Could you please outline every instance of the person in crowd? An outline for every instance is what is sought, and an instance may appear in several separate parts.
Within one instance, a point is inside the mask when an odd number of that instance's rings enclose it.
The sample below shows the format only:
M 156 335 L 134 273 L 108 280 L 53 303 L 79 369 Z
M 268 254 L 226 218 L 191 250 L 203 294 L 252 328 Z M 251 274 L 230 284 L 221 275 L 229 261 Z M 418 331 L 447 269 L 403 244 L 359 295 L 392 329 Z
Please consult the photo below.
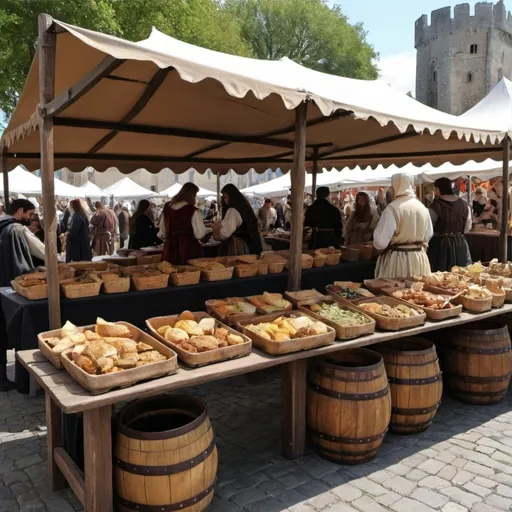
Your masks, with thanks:
M 479 216 L 474 219 L 475 223 L 487 224 L 491 224 L 495 229 L 499 229 L 501 222 L 501 198 L 498 194 L 498 189 L 501 193 L 501 187 L 494 186 L 488 191 L 487 196 L 487 202 L 483 211 Z
M 79 198 L 71 201 L 68 207 L 71 213 L 70 222 L 66 244 L 66 262 L 77 261 L 92 261 L 92 255 L 89 231 L 89 224 L 87 215 Z
M 346 227 L 345 244 L 350 245 L 359 244 L 368 242 L 372 240 L 374 230 L 379 220 L 379 216 L 371 206 L 370 199 L 367 193 L 363 192 L 358 192 L 356 196 L 355 210 L 350 216 Z
M 262 244 L 258 228 L 258 221 L 250 204 L 237 187 L 232 184 L 228 184 L 222 188 L 222 220 L 213 224 L 213 238 L 222 241 L 221 248 L 222 255 L 233 256 L 245 254 L 260 254 L 262 251 Z
M 62 233 L 66 233 L 68 231 L 71 215 L 71 213 L 69 205 L 68 206 L 64 212 L 60 222 L 61 230 Z
M 129 237 L 130 231 L 130 215 L 126 207 L 122 206 L 118 213 L 118 217 L 120 240 L 120 248 L 123 249 L 125 244 Z
M 119 217 L 119 213 L 122 211 L 123 207 L 123 203 L 120 199 L 120 201 L 118 201 L 114 207 L 114 211 Z
M 387 205 L 386 197 L 386 193 L 385 193 L 383 188 L 381 187 L 380 187 L 377 194 L 375 199 L 376 205 L 377 213 L 380 217 L 382 214 Z
M 109 255 L 114 254 L 116 234 L 118 226 L 118 220 L 114 211 L 107 207 L 101 202 L 95 202 L 96 212 L 89 222 L 93 228 L 93 239 L 92 246 L 93 252 L 97 255 Z
M 389 205 L 394 199 L 394 192 L 392 187 L 389 187 L 385 194 L 386 200 L 386 204 Z
M 473 211 L 473 215 L 475 219 L 479 217 L 483 212 L 486 206 L 487 202 L 487 197 L 485 193 L 483 188 L 477 187 L 475 191 L 474 198 L 472 204 Z
M 384 251 L 378 258 L 375 274 L 377 278 L 409 278 L 415 275 L 430 275 L 430 265 L 425 249 L 433 234 L 432 221 L 427 208 L 416 198 L 414 188 L 414 177 L 403 172 L 392 176 L 391 181 L 393 200 L 384 211 L 375 229 L 373 243 L 375 248 L 380 251 Z
M 304 226 L 312 228 L 312 233 L 309 245 L 309 249 L 314 249 L 330 247 L 339 248 L 342 240 L 342 221 L 340 211 L 329 201 L 330 191 L 328 187 L 319 187 L 316 191 L 316 199 L 310 207 L 308 207 L 305 213 Z
M 143 247 L 149 247 L 160 244 L 161 242 L 157 235 L 158 230 L 154 225 L 150 213 L 151 206 L 149 200 L 143 199 L 138 204 L 137 208 L 132 217 L 130 223 L 130 233 L 129 248 L 134 249 L 139 249 Z
M 206 214 L 205 221 L 210 222 L 212 222 L 215 218 L 217 214 L 217 203 L 214 199 L 210 204 L 209 208 L 207 210 Z
M 45 254 L 44 244 L 29 230 L 30 220 L 35 211 L 35 206 L 29 201 L 25 199 L 17 199 L 10 202 L 6 217 L 0 219 L 0 286 L 9 286 L 12 280 L 22 274 L 35 270 L 34 257 L 44 262 Z
M 184 184 L 178 194 L 165 204 L 159 230 L 158 237 L 164 240 L 163 260 L 176 265 L 186 265 L 189 259 L 193 259 L 202 256 L 201 240 L 206 241 L 208 234 L 200 210 L 195 206 L 197 194 L 200 189 L 194 184 L 190 182 Z
M 274 208 L 276 212 L 276 218 L 275 227 L 276 229 L 280 228 L 284 228 L 285 223 L 284 214 L 284 207 L 282 202 L 278 201 L 275 205 Z
M 437 179 L 434 183 L 434 190 L 435 198 L 428 208 L 432 220 L 434 235 L 430 241 L 428 253 L 431 271 L 450 271 L 453 266 L 466 266 L 471 264 L 471 257 L 468 245 L 464 233 L 470 230 L 472 225 L 472 218 L 469 205 L 462 199 L 455 195 L 451 182 L 447 177 Z
M 277 213 L 273 206 L 271 198 L 265 198 L 263 206 L 258 210 L 258 223 L 260 231 L 267 232 L 274 228 L 277 220 Z
M 284 209 L 284 227 L 286 230 L 290 230 L 292 217 L 292 206 L 291 195 L 288 195 L 286 201 Z

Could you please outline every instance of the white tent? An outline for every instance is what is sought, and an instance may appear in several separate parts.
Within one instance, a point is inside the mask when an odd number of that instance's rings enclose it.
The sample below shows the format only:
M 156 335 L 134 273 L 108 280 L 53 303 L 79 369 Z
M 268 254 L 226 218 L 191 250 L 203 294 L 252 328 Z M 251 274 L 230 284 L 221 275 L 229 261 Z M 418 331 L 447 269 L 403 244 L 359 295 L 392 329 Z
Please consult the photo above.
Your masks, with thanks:
M 93 199 L 100 199 L 104 197 L 108 197 L 110 195 L 105 191 L 92 182 L 88 181 L 88 182 L 80 187 L 84 192 L 85 197 Z
M 55 196 L 71 199 L 77 198 L 81 198 L 85 197 L 84 191 L 80 188 L 69 184 L 62 181 L 54 177 Z
M 172 197 L 176 195 L 182 188 L 182 184 L 175 183 L 163 191 L 158 193 L 159 196 Z M 205 189 L 199 186 L 199 191 L 196 197 L 202 198 L 206 198 L 210 196 L 216 196 L 215 192 Z
M 104 190 L 106 193 L 120 199 L 129 199 L 146 198 L 153 197 L 158 194 L 139 185 L 129 178 L 125 177 L 119 181 Z

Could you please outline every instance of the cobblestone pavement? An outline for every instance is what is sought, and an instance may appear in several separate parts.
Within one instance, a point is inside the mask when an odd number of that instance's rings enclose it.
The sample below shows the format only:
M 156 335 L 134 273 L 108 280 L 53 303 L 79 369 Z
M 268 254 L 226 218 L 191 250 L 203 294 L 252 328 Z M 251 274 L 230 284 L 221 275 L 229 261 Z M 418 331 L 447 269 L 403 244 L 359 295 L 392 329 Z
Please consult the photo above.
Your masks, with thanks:
M 411 436 L 387 436 L 377 457 L 373 462 L 358 466 L 341 466 L 322 460 L 310 449 L 302 459 L 290 461 L 280 456 L 280 385 L 277 373 L 269 373 L 256 380 L 242 377 L 188 390 L 201 397 L 207 402 L 216 433 L 220 459 L 216 495 L 212 512 L 273 512 L 282 511 L 305 512 L 323 511 L 342 512 L 429 512 L 435 510 L 445 512 L 495 512 L 512 510 L 512 392 L 500 406 L 474 407 L 458 403 L 445 396 L 432 428 L 423 434 Z M 12 391 L 0 394 L 0 512 L 71 512 L 82 508 L 69 490 L 56 493 L 50 492 L 46 464 L 46 434 L 44 424 L 44 401 L 42 396 L 31 398 Z

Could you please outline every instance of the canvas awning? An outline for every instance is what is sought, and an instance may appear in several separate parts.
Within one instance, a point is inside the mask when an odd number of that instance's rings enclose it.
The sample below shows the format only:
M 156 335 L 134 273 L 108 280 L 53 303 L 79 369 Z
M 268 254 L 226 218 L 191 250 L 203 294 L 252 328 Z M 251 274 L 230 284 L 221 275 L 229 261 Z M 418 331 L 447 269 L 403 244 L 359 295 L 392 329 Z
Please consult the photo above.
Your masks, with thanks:
M 128 177 L 124 177 L 119 181 L 104 190 L 107 195 L 120 199 L 147 199 L 159 195 L 154 192 L 141 186 Z
M 90 165 L 101 171 L 115 165 L 124 174 L 143 167 L 154 173 L 167 166 L 178 172 L 185 172 L 192 164 L 200 173 L 211 167 L 217 173 L 233 168 L 237 173 L 245 173 L 251 166 L 261 173 L 270 167 L 290 168 L 293 161 L 295 107 L 308 99 L 306 166 L 311 168 L 314 157 L 325 167 L 362 166 L 384 164 L 463 162 L 469 159 L 482 160 L 497 155 L 502 149 L 491 145 L 501 140 L 506 132 L 491 125 L 455 117 L 430 108 L 378 81 L 355 80 L 326 74 L 305 68 L 287 59 L 265 61 L 224 54 L 181 42 L 154 29 L 149 38 L 139 42 L 133 42 L 55 21 L 53 26 L 57 34 L 55 86 L 56 99 L 43 111 L 54 117 L 55 166 L 79 171 Z M 31 169 L 39 167 L 38 59 L 36 55 L 16 109 L 3 136 L 3 145 L 8 146 L 7 165 L 13 168 L 19 161 Z M 436 133 L 430 137 L 417 136 L 419 132 Z M 67 107 L 69 96 L 77 100 Z M 486 146 L 474 141 L 487 141 Z
M 158 193 L 159 196 L 168 197 L 174 197 L 181 189 L 183 185 L 178 183 L 174 183 L 173 185 L 162 191 Z M 198 186 L 199 190 L 197 197 L 202 198 L 206 198 L 210 196 L 215 196 L 216 193 Z

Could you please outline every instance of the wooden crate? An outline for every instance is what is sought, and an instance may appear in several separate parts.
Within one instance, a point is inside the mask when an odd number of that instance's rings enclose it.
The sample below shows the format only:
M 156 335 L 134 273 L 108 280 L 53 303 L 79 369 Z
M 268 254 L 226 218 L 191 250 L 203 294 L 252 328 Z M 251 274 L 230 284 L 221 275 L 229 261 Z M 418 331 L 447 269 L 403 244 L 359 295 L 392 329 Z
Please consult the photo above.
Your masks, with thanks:
M 235 276 L 239 278 L 254 277 L 258 274 L 259 270 L 259 266 L 258 262 L 253 264 L 239 264 L 235 266 Z
M 27 287 L 22 286 L 19 282 L 25 277 L 25 274 L 17 277 L 11 281 L 11 285 L 12 289 L 22 296 L 29 300 L 39 300 L 48 298 L 48 288 L 47 284 L 44 284 Z M 45 273 L 37 273 L 42 277 L 46 277 Z
M 192 367 L 197 367 L 246 356 L 251 353 L 252 345 L 251 339 L 243 335 L 242 336 L 246 342 L 243 344 L 224 347 L 200 353 L 191 353 L 180 348 L 179 344 L 174 344 L 158 333 L 158 328 L 167 325 L 174 326 L 180 315 L 171 315 L 169 316 L 156 317 L 145 320 L 149 333 L 161 342 L 169 346 L 177 353 L 180 360 Z M 216 319 L 216 327 L 224 328 L 233 334 L 240 335 L 240 333 Z M 210 315 L 204 312 L 193 312 L 194 317 L 197 322 L 204 318 L 211 318 Z
M 171 283 L 175 286 L 183 286 L 194 285 L 199 283 L 201 277 L 201 273 L 198 268 L 193 266 L 186 265 L 184 266 L 175 266 L 177 272 L 171 274 L 170 277 Z
M 336 336 L 335 330 L 331 327 L 327 325 L 328 332 L 324 334 L 278 342 L 261 337 L 256 333 L 246 328 L 246 325 L 270 322 L 280 317 L 311 316 L 301 312 L 293 311 L 292 312 L 278 313 L 267 315 L 258 316 L 250 320 L 240 321 L 236 327 L 253 341 L 253 345 L 267 353 L 273 355 L 279 355 L 296 352 L 333 344 Z
M 71 349 L 62 353 L 61 362 L 63 366 L 73 379 L 93 394 L 99 394 L 107 392 L 115 388 L 122 388 L 131 386 L 136 383 L 141 381 L 158 378 L 167 375 L 175 373 L 178 369 L 178 363 L 177 354 L 170 348 L 153 337 L 134 326 L 125 322 L 116 322 L 119 324 L 126 325 L 130 330 L 134 341 L 146 343 L 168 358 L 167 360 L 125 370 L 115 373 L 103 375 L 92 375 L 87 373 L 71 361 L 70 356 L 73 350 Z M 94 330 L 94 326 L 90 326 L 82 329 L 88 329 Z
M 145 276 L 141 277 L 131 276 L 131 280 L 135 289 L 139 291 L 145 290 L 166 288 L 168 286 L 169 278 L 169 274 L 161 273 L 159 275 L 151 276 Z
M 99 295 L 103 282 L 98 278 L 97 282 L 91 283 L 81 283 L 74 280 L 67 280 L 60 282 L 61 289 L 64 296 L 69 299 L 73 299 L 89 297 L 95 296 Z
M 103 285 L 103 292 L 107 294 L 126 293 L 130 290 L 131 281 L 130 277 L 121 277 L 121 275 L 118 279 L 110 281 L 109 280 L 105 281 L 102 277 Z

